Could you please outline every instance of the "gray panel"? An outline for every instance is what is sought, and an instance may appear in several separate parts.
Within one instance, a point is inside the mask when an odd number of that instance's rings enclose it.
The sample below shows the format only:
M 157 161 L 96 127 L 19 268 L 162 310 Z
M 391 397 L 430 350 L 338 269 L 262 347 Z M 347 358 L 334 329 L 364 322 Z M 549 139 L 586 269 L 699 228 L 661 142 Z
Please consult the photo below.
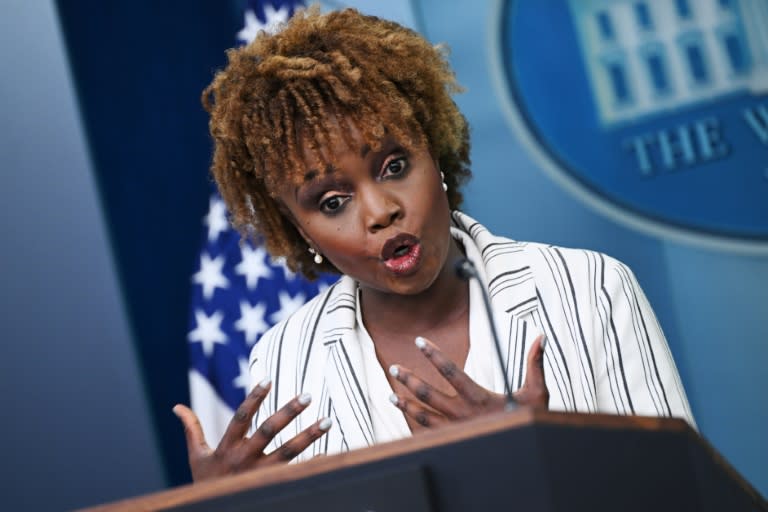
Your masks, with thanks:
M 5 510 L 36 510 L 72 508 L 162 488 L 165 482 L 119 289 L 68 70 L 53 2 L 5 1 L 0 4 L 0 64 L 4 70 L 0 88 L 0 108 L 3 113 L 0 159 L 4 179 L 0 192 L 0 267 L 2 287 L 0 294 L 0 337 L 5 345 L 0 376 L 3 410 L 0 433 L 5 449 L 0 464 L 3 485 L 0 507 Z

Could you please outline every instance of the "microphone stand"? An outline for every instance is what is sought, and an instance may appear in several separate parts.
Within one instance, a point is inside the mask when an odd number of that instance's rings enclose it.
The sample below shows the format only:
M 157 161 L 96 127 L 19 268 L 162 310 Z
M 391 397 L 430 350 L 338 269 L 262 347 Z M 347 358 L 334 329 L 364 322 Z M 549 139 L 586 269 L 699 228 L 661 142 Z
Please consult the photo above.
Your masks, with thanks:
M 473 263 L 467 259 L 461 259 L 456 262 L 455 269 L 457 276 L 462 279 L 468 281 L 472 279 L 476 280 L 480 288 L 484 303 L 486 315 L 490 326 L 492 335 L 504 381 L 504 389 L 507 401 L 505 406 L 505 410 L 514 410 L 518 408 L 518 404 L 511 391 L 506 372 L 500 342 L 499 340 L 488 294 Z

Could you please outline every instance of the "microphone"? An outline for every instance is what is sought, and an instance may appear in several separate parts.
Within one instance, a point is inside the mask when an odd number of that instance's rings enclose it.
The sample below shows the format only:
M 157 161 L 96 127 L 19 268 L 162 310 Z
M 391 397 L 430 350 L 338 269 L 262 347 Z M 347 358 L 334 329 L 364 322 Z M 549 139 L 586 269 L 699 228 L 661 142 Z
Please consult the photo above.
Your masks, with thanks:
M 518 405 L 516 400 L 512 394 L 508 380 L 505 368 L 504 360 L 491 306 L 488 294 L 473 263 L 467 259 L 461 259 L 456 261 L 454 269 L 458 277 L 467 281 L 475 279 L 479 285 L 483 299 L 487 319 L 490 325 L 492 335 L 504 381 L 504 389 L 507 400 L 505 410 L 512 410 L 517 409 Z

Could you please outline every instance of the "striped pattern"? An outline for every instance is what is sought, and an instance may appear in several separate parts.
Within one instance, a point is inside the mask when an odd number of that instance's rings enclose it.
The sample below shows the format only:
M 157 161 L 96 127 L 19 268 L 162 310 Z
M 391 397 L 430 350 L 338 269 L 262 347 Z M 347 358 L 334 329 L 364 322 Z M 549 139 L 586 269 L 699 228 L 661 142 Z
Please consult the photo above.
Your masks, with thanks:
M 495 236 L 465 214 L 453 212 L 454 226 L 470 235 L 482 255 L 487 283 L 504 355 L 506 376 L 515 390 L 525 381 L 525 358 L 533 340 L 543 331 L 549 338 L 544 360 L 546 380 L 550 393 L 551 410 L 682 417 L 694 426 L 690 409 L 667 343 L 647 300 L 630 269 L 618 261 L 600 253 L 513 241 Z M 345 276 L 339 282 L 264 335 L 251 354 L 250 369 L 253 384 L 268 375 L 273 378 L 273 391 L 253 423 L 274 413 L 280 405 L 306 390 L 315 397 L 308 409 L 276 438 L 273 446 L 278 446 L 320 418 L 329 415 L 335 422 L 330 432 L 299 457 L 306 459 L 320 453 L 333 453 L 375 444 L 363 369 L 362 353 L 355 332 L 356 283 Z

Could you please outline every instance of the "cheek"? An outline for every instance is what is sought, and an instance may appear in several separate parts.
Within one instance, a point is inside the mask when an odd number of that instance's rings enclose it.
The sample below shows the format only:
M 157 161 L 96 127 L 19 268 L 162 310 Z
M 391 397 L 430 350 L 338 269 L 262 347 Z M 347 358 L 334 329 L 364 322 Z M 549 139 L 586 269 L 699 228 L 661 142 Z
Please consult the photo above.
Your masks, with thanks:
M 418 199 L 423 203 L 423 207 L 426 209 L 425 214 L 430 218 L 432 222 L 441 225 L 450 224 L 450 209 L 447 194 L 442 188 L 442 183 L 438 175 L 436 179 L 432 178 L 426 186 L 429 192 L 423 195 Z
M 438 242 L 437 247 L 437 257 L 443 258 L 447 255 L 451 241 L 450 228 L 451 224 L 450 209 L 447 196 L 443 190 L 440 183 L 436 183 L 437 190 L 428 195 L 430 204 L 426 205 L 429 209 L 423 214 L 426 216 L 428 228 Z
M 318 244 L 323 250 L 326 255 L 338 266 L 341 262 L 359 257 L 364 250 L 363 236 L 343 224 L 334 226 L 328 226 L 316 240 Z
M 447 196 L 446 191 L 443 190 L 442 186 L 443 182 L 439 172 L 435 169 L 430 169 L 427 179 L 430 192 L 430 197 L 437 203 L 445 203 L 447 206 Z

